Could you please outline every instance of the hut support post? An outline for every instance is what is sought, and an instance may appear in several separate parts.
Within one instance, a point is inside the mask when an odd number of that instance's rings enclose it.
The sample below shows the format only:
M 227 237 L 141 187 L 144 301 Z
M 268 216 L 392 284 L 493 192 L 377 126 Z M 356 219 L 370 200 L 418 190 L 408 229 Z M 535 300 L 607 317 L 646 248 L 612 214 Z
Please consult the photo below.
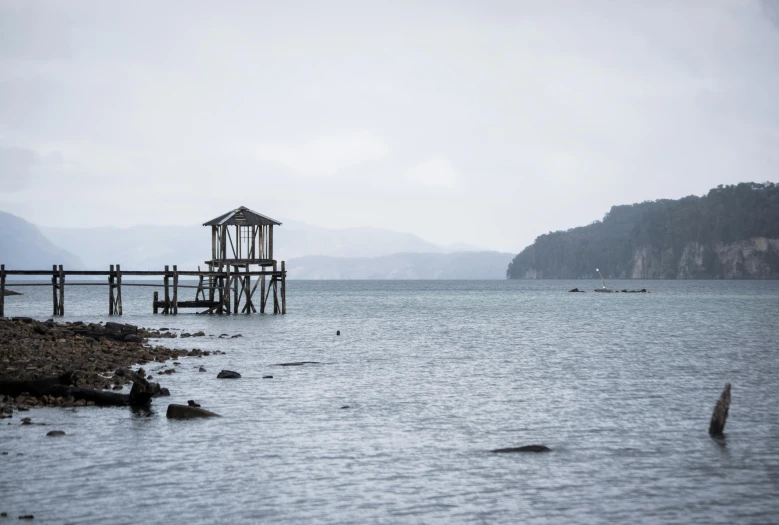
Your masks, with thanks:
M 124 315 L 123 314 L 122 305 L 122 282 L 121 269 L 119 264 L 116 265 L 116 288 L 117 292 L 115 313 L 120 316 Z
M 265 312 L 266 296 L 265 292 L 266 286 L 266 276 L 262 275 L 260 280 L 261 284 L 260 297 L 260 313 L 264 314 Z
M 59 304 L 57 290 L 57 269 L 56 265 L 52 265 L 52 282 L 53 304 L 53 316 L 59 315 Z
M 158 303 L 159 295 L 157 290 L 153 294 L 153 312 L 154 314 L 158 314 Z
M 275 260 L 273 263 L 273 270 L 274 274 L 272 279 L 273 291 L 274 307 L 273 305 L 274 314 L 277 314 L 281 312 L 278 295 L 278 283 L 279 279 L 277 273 L 277 264 Z
M 233 314 L 237 314 L 239 310 L 239 294 L 238 289 L 240 280 L 242 284 L 242 281 L 237 271 L 237 266 L 234 270 L 236 270 L 236 274 L 233 278 L 233 289 L 234 295 Z M 240 242 L 239 245 L 240 247 Z
M 281 313 L 286 315 L 286 276 L 285 261 L 281 261 Z
M 170 306 L 169 283 L 169 266 L 167 265 L 165 266 L 164 285 L 164 297 L 165 305 L 163 309 L 163 314 L 170 314 Z
M 178 278 L 177 265 L 173 265 L 173 290 L 172 311 L 173 315 L 178 313 Z
M 65 290 L 65 276 L 63 268 L 63 265 L 59 265 L 59 315 L 64 317 L 64 310 L 65 312 L 64 304 L 65 298 L 64 300 Z
M 114 266 L 112 263 L 110 266 L 108 281 L 109 285 L 109 316 L 114 316 L 114 308 L 115 304 L 114 295 Z
M 6 281 L 5 266 L 3 263 L 0 267 L 0 317 L 4 317 L 4 307 L 5 287 Z

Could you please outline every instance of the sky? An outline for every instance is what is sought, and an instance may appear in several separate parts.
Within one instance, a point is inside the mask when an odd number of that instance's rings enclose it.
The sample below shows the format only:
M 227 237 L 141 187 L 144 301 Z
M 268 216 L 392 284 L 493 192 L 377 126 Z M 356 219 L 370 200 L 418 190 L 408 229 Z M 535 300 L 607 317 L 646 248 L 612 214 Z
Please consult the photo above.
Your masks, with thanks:
M 779 1 L 761 1 L 448 1 L 260 2 L 136 1 L 132 2 L 0 0 L 0 209 L 41 225 L 75 227 L 150 224 L 199 224 L 241 204 L 272 217 L 335 228 L 368 226 L 413 233 L 438 244 L 463 243 L 481 248 L 518 252 L 542 233 L 583 225 L 602 218 L 612 205 L 703 194 L 720 183 L 779 181 Z

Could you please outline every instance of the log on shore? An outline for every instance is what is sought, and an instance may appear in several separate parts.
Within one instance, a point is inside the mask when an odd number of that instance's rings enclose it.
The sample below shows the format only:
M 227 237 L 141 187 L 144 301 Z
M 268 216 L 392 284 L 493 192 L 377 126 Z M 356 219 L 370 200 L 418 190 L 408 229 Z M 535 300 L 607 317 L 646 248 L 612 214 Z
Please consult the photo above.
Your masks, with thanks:
M 728 414 L 731 397 L 731 384 L 727 383 L 717 403 L 716 404 L 710 421 L 709 434 L 716 437 L 722 436 Z
M 0 381 L 0 395 L 8 395 L 14 397 L 26 393 L 33 397 L 53 396 L 66 398 L 70 397 L 88 402 L 93 402 L 98 406 L 121 406 L 144 407 L 149 405 L 153 396 L 159 392 L 159 385 L 155 383 L 150 383 L 138 374 L 132 374 L 133 385 L 129 394 L 123 394 L 98 389 L 80 388 L 73 385 L 75 372 L 68 372 L 59 376 L 28 381 L 18 380 L 10 380 Z

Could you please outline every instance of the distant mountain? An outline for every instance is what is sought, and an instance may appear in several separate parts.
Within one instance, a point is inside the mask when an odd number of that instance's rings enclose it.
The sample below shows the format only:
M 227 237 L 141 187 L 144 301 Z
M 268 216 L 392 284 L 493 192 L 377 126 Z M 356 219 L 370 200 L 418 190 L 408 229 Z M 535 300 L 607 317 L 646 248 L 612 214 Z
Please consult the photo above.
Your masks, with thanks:
M 82 268 L 83 264 L 79 258 L 68 252 L 56 246 L 45 237 L 36 226 L 14 215 L 4 212 L 0 212 L 0 263 L 5 264 L 7 270 L 15 269 L 40 270 L 50 269 L 53 264 L 61 264 L 65 267 L 72 269 Z
M 146 225 L 127 228 L 108 227 L 86 228 L 41 227 L 42 231 L 53 241 L 80 256 L 89 266 L 98 268 L 117 263 L 128 269 L 159 269 L 166 265 L 176 264 L 181 268 L 194 268 L 198 265 L 204 266 L 204 261 L 210 257 L 210 230 L 200 225 L 184 226 L 155 226 Z M 401 252 L 420 252 L 443 253 L 451 250 L 424 240 L 415 235 L 373 228 L 353 228 L 335 229 L 312 226 L 307 224 L 290 221 L 274 230 L 274 247 L 276 260 L 287 260 L 308 256 L 370 257 L 383 256 Z
M 290 259 L 287 263 L 288 275 L 290 279 L 327 279 L 331 280 L 350 279 L 360 280 L 379 279 L 505 279 L 505 266 L 513 256 L 509 253 L 483 251 L 481 252 L 433 253 L 398 253 L 379 257 L 361 258 L 350 258 L 319 256 L 312 256 Z
M 508 267 L 508 278 L 594 278 L 596 267 L 608 278 L 714 279 L 779 278 L 779 185 L 772 183 L 742 183 L 734 186 L 719 186 L 702 197 L 691 196 L 676 200 L 662 200 L 612 207 L 602 220 L 587 226 L 542 235 L 515 257 Z

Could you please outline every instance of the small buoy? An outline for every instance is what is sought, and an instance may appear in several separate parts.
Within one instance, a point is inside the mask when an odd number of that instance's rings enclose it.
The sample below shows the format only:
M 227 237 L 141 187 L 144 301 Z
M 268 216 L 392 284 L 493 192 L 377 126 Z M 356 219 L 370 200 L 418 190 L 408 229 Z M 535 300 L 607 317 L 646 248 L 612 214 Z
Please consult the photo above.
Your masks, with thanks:
M 340 336 L 340 330 L 337 330 L 337 331 L 336 335 L 339 336 Z

